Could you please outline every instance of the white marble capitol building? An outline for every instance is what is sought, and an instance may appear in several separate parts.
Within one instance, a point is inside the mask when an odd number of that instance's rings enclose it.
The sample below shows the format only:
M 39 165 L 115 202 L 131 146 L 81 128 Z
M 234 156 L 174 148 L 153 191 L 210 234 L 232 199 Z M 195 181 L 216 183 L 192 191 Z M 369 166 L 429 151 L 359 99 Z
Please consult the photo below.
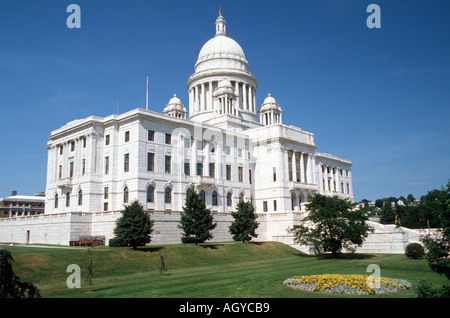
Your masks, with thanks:
M 220 14 L 216 21 L 215 35 L 201 49 L 194 67 L 195 71 L 187 81 L 189 99 L 187 108 L 177 96 L 168 97 L 169 102 L 162 113 L 139 108 L 128 112 L 103 118 L 94 116 L 70 122 L 52 132 L 47 143 L 48 157 L 45 214 L 41 215 L 12 218 L 1 222 L 0 242 L 46 243 L 68 245 L 70 240 L 78 240 L 81 235 L 103 235 L 107 241 L 112 238 L 116 220 L 125 204 L 137 199 L 149 210 L 155 223 L 152 244 L 179 243 L 182 233 L 177 227 L 188 188 L 193 187 L 200 193 L 211 210 L 218 225 L 214 232 L 214 241 L 230 241 L 228 227 L 232 219 L 230 214 L 239 200 L 251 201 L 258 214 L 258 241 L 276 240 L 286 235 L 286 229 L 305 216 L 305 204 L 310 196 L 317 193 L 353 199 L 351 168 L 352 162 L 329 154 L 317 152 L 313 134 L 296 127 L 283 124 L 282 108 L 296 105 L 279 105 L 274 97 L 268 94 L 261 105 L 256 102 L 257 79 L 249 70 L 249 64 L 240 45 L 227 35 L 225 18 Z

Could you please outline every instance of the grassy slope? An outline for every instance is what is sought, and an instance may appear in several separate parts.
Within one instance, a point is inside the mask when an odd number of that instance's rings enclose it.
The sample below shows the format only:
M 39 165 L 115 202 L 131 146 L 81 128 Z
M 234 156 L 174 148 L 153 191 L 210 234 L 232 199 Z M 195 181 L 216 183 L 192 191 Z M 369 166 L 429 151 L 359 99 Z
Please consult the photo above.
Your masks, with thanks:
M 141 248 L 136 251 L 128 248 L 111 248 L 103 247 L 94 249 L 94 293 L 86 294 L 88 286 L 85 280 L 88 257 L 86 250 L 76 249 L 62 249 L 2 246 L 11 251 L 14 259 L 14 270 L 21 280 L 31 282 L 39 287 L 43 297 L 158 297 L 201 298 L 206 297 L 251 298 L 330 297 L 322 295 L 302 292 L 290 289 L 282 284 L 283 280 L 294 275 L 303 275 L 333 273 L 348 274 L 366 274 L 368 264 L 378 264 L 381 269 L 381 276 L 405 279 L 411 282 L 414 287 L 409 291 L 387 297 L 417 297 L 417 285 L 421 279 L 428 280 L 437 286 L 448 284 L 447 279 L 431 272 L 425 260 L 416 260 L 408 259 L 403 255 L 355 255 L 339 259 L 324 257 L 306 256 L 289 246 L 273 242 L 249 244 L 238 243 L 156 246 Z M 81 289 L 68 289 L 65 281 L 69 275 L 66 271 L 68 264 L 78 264 L 82 270 Z M 166 276 L 161 276 L 158 269 L 160 251 L 164 255 L 168 271 Z

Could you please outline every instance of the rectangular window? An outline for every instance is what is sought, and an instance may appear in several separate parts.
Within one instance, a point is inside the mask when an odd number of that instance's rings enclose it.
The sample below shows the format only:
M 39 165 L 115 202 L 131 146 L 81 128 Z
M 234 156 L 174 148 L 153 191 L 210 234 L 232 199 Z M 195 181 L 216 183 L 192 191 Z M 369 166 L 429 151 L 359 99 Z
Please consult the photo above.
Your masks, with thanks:
M 82 175 L 85 175 L 86 164 L 86 160 L 84 159 L 82 159 Z
M 147 171 L 154 171 L 154 155 L 156 154 L 152 153 L 148 153 L 147 164 Z
M 226 146 L 226 155 L 230 155 L 231 151 L 230 146 Z
M 226 165 L 226 180 L 231 180 L 231 165 Z
M 171 144 L 171 134 L 165 134 L 165 144 Z
M 109 156 L 105 157 L 105 173 L 106 175 L 109 174 Z
M 104 202 L 104 211 L 108 211 L 108 202 Z
M 124 172 L 129 172 L 129 154 L 127 153 L 128 154 L 124 154 Z
M 62 155 L 63 153 L 63 146 L 60 146 L 59 149 L 59 154 Z
M 197 169 L 196 174 L 199 176 L 203 176 L 203 162 L 197 162 L 196 171 Z
M 131 132 L 127 131 L 125 133 L 125 142 L 129 142 L 130 138 L 130 133 Z
M 71 151 L 73 152 L 75 149 L 75 143 L 73 140 L 71 143 Z
M 243 167 L 238 167 L 238 178 L 239 182 L 243 182 Z
M 341 192 L 344 193 L 344 185 L 342 181 L 341 184 Z
M 104 187 L 104 198 L 106 201 L 109 197 L 109 187 Z
M 58 176 L 59 179 L 63 178 L 62 177 L 62 165 L 59 165 Z
M 190 148 L 191 144 L 191 139 L 189 138 L 184 138 L 184 147 L 186 148 Z
M 273 200 L 273 210 L 276 211 L 277 211 L 277 201 L 275 200 Z
M 74 173 L 74 164 L 75 163 L 71 162 L 69 164 L 69 177 L 72 178 Z
M 267 212 L 268 211 L 267 202 L 268 201 L 263 201 L 263 212 Z
M 86 148 L 86 137 L 83 137 L 83 148 Z
M 240 148 L 238 148 L 238 157 L 240 157 L 241 159 L 242 155 L 242 149 Z
M 184 174 L 188 176 L 190 175 L 190 163 L 187 159 L 187 161 L 185 161 L 184 166 Z
M 110 135 L 109 134 L 105 136 L 105 144 L 106 146 L 110 145 Z
M 148 141 L 154 141 L 154 133 L 156 133 L 152 130 L 148 130 Z
M 276 167 L 273 167 L 273 180 L 275 183 L 276 179 Z
M 253 170 L 249 169 L 249 184 L 252 184 L 252 171 Z
M 167 173 L 171 173 L 171 156 L 166 155 L 165 158 L 165 172 Z
M 209 166 L 209 176 L 214 178 L 215 176 L 215 163 L 210 163 Z

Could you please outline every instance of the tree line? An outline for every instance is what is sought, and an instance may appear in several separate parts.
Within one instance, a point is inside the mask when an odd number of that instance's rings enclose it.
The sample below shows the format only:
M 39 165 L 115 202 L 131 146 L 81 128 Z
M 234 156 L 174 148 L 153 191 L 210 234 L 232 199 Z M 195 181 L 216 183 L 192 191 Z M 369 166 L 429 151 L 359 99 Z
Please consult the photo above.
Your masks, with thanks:
M 415 204 L 416 199 L 410 193 L 405 199 L 402 195 L 398 198 L 392 197 L 375 200 L 375 207 L 369 207 L 368 204 L 369 201 L 365 199 L 361 201 L 365 205 L 363 209 L 370 216 L 379 216 L 381 224 L 394 224 L 396 217 L 400 220 L 401 226 L 413 229 L 434 228 L 442 228 L 444 225 L 441 216 L 447 209 L 450 198 L 450 179 L 446 186 L 441 186 L 441 189 L 436 189 L 430 190 L 427 194 L 420 197 L 420 203 Z M 404 202 L 403 206 L 400 201 Z

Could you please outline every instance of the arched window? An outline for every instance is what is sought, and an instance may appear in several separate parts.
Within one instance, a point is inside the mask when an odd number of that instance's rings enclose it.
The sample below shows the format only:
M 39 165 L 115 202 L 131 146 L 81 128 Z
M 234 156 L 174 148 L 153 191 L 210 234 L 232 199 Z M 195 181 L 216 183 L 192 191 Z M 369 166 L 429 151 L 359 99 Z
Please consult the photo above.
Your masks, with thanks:
M 54 208 L 57 209 L 58 207 L 58 203 L 59 197 L 58 199 L 58 194 L 55 194 L 54 200 L 55 200 L 54 204 Z
M 200 192 L 200 196 L 202 200 L 203 203 L 205 203 L 205 199 L 206 199 L 204 190 L 201 190 Z
M 67 192 L 66 195 L 66 207 L 69 207 L 70 205 L 70 192 Z
M 232 195 L 229 191 L 227 194 L 227 206 L 232 206 Z
M 125 187 L 123 191 L 123 203 L 128 203 L 129 199 L 129 192 L 128 187 Z
M 218 192 L 214 191 L 212 193 L 212 205 L 216 206 L 218 203 L 218 198 L 217 193 Z
M 147 202 L 154 202 L 154 187 L 152 186 L 148 186 L 147 189 Z
M 172 198 L 171 194 L 172 192 L 171 188 L 167 187 L 166 186 L 165 193 L 165 203 L 172 203 Z
M 242 202 L 244 201 L 244 193 L 240 193 L 239 197 L 239 201 Z
M 78 205 L 81 206 L 82 204 L 82 192 L 81 188 L 78 192 Z

